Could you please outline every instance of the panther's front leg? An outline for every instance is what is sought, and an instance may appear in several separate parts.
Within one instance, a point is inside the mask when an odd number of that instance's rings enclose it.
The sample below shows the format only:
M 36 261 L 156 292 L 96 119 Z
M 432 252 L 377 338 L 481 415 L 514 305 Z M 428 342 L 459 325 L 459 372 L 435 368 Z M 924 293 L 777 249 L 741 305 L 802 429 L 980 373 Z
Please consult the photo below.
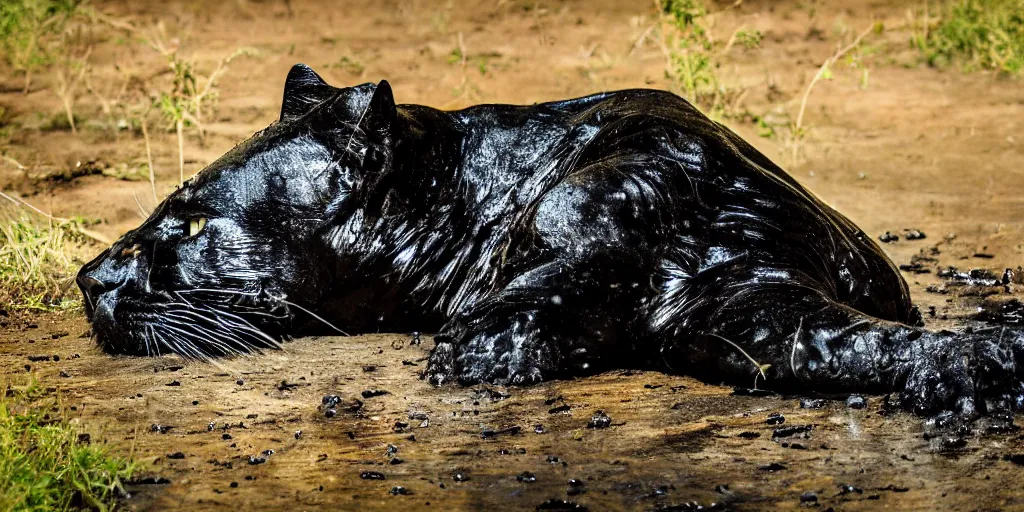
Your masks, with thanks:
M 636 274 L 620 261 L 613 267 L 595 259 L 582 264 L 557 261 L 538 266 L 516 277 L 501 291 L 472 306 L 452 320 L 436 338 L 437 344 L 428 364 L 427 376 L 435 385 L 455 381 L 465 384 L 484 382 L 499 384 L 529 384 L 552 378 L 583 374 L 597 370 L 617 353 L 626 354 L 630 345 L 627 326 L 635 315 L 639 302 Z M 622 366 L 622 359 L 616 359 L 615 364 Z
M 466 384 L 485 382 L 500 384 L 532 384 L 566 371 L 574 354 L 579 360 L 586 359 L 586 349 L 581 347 L 576 352 L 571 341 L 546 329 L 542 318 L 551 314 L 539 308 L 488 315 L 473 321 L 457 321 L 450 325 L 445 332 L 437 337 L 437 347 L 431 356 L 428 374 L 433 383 L 438 384 L 453 380 Z M 576 361 L 575 368 L 585 367 L 586 363 Z

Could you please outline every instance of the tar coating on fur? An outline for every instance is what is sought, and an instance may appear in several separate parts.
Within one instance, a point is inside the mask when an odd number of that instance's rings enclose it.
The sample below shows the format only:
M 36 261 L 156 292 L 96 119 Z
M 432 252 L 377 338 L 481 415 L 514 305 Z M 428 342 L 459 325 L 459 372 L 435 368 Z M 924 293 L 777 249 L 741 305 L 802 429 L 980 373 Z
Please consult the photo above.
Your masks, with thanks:
M 530 106 L 482 105 L 451 113 L 417 105 L 396 105 L 387 82 L 338 89 L 325 84 L 308 66 L 296 65 L 287 78 L 281 120 L 230 151 L 165 200 L 147 221 L 82 269 L 79 280 L 100 346 L 112 353 L 139 354 L 178 353 L 194 359 L 269 349 L 288 337 L 319 332 L 440 332 L 426 375 L 433 382 L 524 384 L 621 367 L 651 367 L 746 385 L 755 383 L 782 391 L 897 391 L 904 406 L 919 413 L 961 418 L 1014 409 L 1021 404 L 1022 383 L 1015 365 L 1024 344 L 1019 330 L 1000 329 L 964 334 L 923 331 L 902 277 L 873 240 L 728 129 L 712 121 L 676 95 L 656 90 L 626 90 Z

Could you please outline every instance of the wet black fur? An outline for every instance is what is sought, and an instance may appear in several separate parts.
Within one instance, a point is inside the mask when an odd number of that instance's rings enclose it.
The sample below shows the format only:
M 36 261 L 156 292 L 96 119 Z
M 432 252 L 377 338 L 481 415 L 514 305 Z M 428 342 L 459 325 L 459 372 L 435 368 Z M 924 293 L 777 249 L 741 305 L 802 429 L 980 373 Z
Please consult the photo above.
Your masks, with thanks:
M 299 64 L 287 78 L 281 120 L 229 152 L 164 201 L 148 220 L 82 269 L 79 280 L 100 345 L 112 353 L 147 354 L 170 351 L 203 358 L 270 347 L 288 336 L 329 332 L 328 323 L 347 332 L 438 332 L 427 374 L 431 382 L 526 384 L 613 368 L 654 367 L 722 381 L 795 392 L 897 392 L 904 406 L 917 412 L 953 414 L 961 418 L 1014 409 L 1021 402 L 1022 384 L 1015 364 L 1024 342 L 1018 331 L 1001 329 L 968 335 L 923 330 L 903 279 L 878 246 L 849 220 L 820 201 L 757 150 L 674 94 L 652 90 L 626 90 L 531 106 L 485 105 L 449 112 L 416 105 L 395 105 L 387 82 L 340 89 L 325 84 L 312 70 Z M 189 219 L 209 218 L 202 233 L 188 237 Z

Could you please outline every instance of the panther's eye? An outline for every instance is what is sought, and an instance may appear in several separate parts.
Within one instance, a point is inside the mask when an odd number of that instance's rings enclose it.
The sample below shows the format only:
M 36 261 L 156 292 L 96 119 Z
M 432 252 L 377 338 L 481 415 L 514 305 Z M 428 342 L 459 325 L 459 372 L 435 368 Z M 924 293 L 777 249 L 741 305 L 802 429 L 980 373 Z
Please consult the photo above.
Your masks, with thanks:
M 188 236 L 193 237 L 199 234 L 205 227 L 207 222 L 207 218 L 203 217 L 199 217 L 189 220 L 189 232 Z

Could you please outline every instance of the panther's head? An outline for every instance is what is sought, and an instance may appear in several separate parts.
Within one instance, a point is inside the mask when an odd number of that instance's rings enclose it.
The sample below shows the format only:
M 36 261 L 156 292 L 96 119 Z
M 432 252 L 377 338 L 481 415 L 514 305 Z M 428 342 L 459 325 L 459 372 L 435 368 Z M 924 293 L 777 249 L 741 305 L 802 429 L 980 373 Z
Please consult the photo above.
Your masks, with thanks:
M 85 309 L 101 348 L 110 353 L 145 355 L 172 352 L 194 358 L 235 354 L 272 346 L 296 331 L 297 325 L 315 317 L 313 311 L 345 266 L 324 235 L 353 212 L 378 175 L 390 164 L 389 133 L 397 112 L 389 85 L 385 82 L 346 88 L 332 88 L 309 68 L 299 64 L 288 74 L 280 120 L 230 151 L 166 198 L 140 227 L 128 233 L 81 269 L 76 280 L 85 298 Z

